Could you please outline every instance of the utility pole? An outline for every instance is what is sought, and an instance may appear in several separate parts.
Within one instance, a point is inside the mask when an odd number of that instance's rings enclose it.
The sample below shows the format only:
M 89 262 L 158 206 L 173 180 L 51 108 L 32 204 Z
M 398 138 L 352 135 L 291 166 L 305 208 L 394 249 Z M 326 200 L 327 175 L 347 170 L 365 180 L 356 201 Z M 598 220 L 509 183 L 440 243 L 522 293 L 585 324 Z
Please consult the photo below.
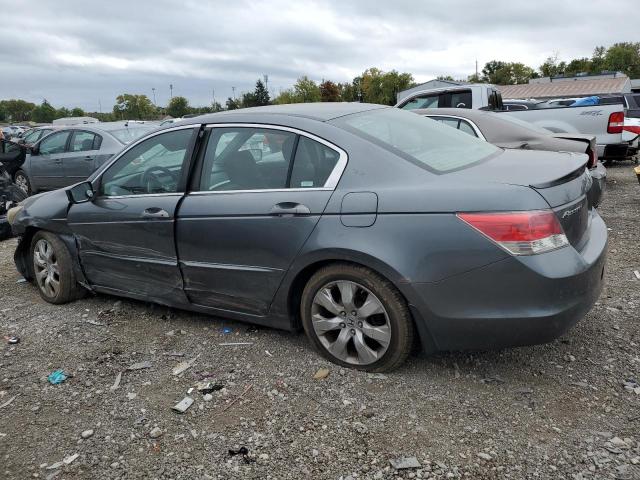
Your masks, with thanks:
M 215 107 L 215 90 L 216 89 L 212 88 L 212 103 Z
M 263 76 L 265 85 L 265 88 L 268 92 L 268 74 L 264 74 Z
M 172 95 L 173 85 L 171 84 L 169 85 L 170 91 L 170 99 L 172 99 Z
M 156 98 L 155 91 L 156 91 L 155 87 L 152 87 L 153 97 L 153 101 L 155 107 L 156 105 Z
M 101 104 L 100 98 L 99 100 L 98 98 L 99 113 L 102 113 Z
M 478 79 L 478 62 L 476 58 L 475 63 L 475 72 L 476 82 Z
M 234 86 L 232 86 L 233 97 L 234 101 L 236 97 L 235 96 L 235 91 L 236 87 Z

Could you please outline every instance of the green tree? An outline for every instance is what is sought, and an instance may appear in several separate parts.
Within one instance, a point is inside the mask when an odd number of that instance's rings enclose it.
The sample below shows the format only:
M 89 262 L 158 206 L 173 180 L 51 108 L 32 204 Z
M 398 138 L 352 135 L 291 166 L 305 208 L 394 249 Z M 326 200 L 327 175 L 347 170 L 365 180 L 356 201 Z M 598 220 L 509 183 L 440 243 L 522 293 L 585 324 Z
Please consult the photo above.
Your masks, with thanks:
M 166 113 L 174 118 L 178 118 L 183 116 L 189 113 L 190 109 L 188 101 L 185 97 L 179 96 L 174 96 L 169 102 L 166 108 Z
M 324 102 L 337 102 L 341 100 L 340 91 L 339 86 L 335 83 L 329 80 L 325 80 L 319 85 L 321 101 Z
M 566 66 L 566 62 L 558 60 L 558 55 L 557 53 L 552 56 L 548 57 L 545 61 L 539 68 L 540 71 L 543 77 L 551 77 L 558 76 L 564 73 Z
M 355 102 L 360 100 L 361 92 L 360 85 L 361 81 L 361 77 L 355 77 L 351 83 L 339 83 L 338 86 L 340 93 L 340 97 L 342 101 L 349 102 Z
M 33 109 L 31 117 L 32 121 L 39 123 L 51 123 L 56 117 L 57 110 L 45 99 L 41 105 L 37 106 Z
M 306 76 L 301 76 L 295 83 L 293 88 L 297 101 L 303 103 L 318 102 L 321 100 L 320 89 L 318 85 L 314 81 L 310 79 Z
M 36 105 L 33 103 L 18 99 L 11 99 L 9 100 L 5 100 L 1 102 L 5 118 L 5 120 L 16 122 L 21 122 L 30 120 L 32 112 Z
M 78 107 L 76 107 L 71 110 L 71 116 L 77 117 L 81 117 L 85 116 L 85 114 L 84 110 Z
M 150 100 L 146 95 L 128 94 L 120 94 L 116 99 L 116 104 L 113 108 L 113 113 L 116 118 L 121 119 L 138 119 L 142 120 L 151 119 L 155 116 L 155 108 Z
M 474 72 L 474 74 L 468 76 L 467 78 L 467 82 L 470 83 L 486 83 L 486 79 L 480 75 L 478 74 L 477 76 Z
M 455 81 L 453 77 L 450 75 L 448 75 L 444 76 L 442 75 L 437 77 L 437 80 L 454 81 Z
M 270 104 L 270 97 L 269 93 L 264 84 L 260 79 L 258 79 L 255 86 L 254 95 L 256 106 L 264 106 Z
M 511 84 L 519 84 L 528 83 L 529 79 L 538 77 L 537 72 L 532 68 L 527 66 L 522 63 L 515 62 L 507 65 L 510 70 L 510 78 Z
M 230 97 L 229 97 L 226 102 L 226 106 L 227 110 L 233 110 L 241 108 L 240 104 L 237 100 Z
M 298 99 L 293 89 L 285 89 L 278 94 L 273 101 L 274 104 L 285 104 L 298 103 Z
M 606 68 L 611 71 L 619 71 L 624 73 L 631 78 L 636 78 L 640 77 L 640 42 L 622 42 L 615 44 L 608 48 L 604 57 Z
M 508 63 L 501 61 L 493 60 L 486 63 L 482 70 L 482 75 L 486 82 L 496 84 L 501 84 L 501 82 L 505 80 L 505 77 L 508 78 L 508 74 L 506 68 Z
M 587 73 L 592 70 L 591 61 L 589 58 L 578 58 L 570 61 L 567 65 L 565 69 L 565 75 L 570 76 L 574 76 L 580 73 Z
M 605 63 L 606 48 L 603 46 L 597 46 L 594 50 L 590 63 L 590 73 L 599 73 L 606 69 Z
M 64 107 L 60 107 L 60 108 L 56 110 L 55 118 L 64 118 L 69 117 L 71 116 L 71 112 L 68 108 Z

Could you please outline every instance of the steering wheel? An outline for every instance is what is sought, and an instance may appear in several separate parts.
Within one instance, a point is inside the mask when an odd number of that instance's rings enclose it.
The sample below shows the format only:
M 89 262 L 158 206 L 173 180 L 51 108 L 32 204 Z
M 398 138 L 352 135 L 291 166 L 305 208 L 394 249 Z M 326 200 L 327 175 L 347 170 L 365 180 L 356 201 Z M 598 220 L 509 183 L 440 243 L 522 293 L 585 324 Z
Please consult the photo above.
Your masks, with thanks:
M 147 193 L 162 193 L 160 192 L 154 191 L 154 187 L 164 190 L 164 185 L 161 180 L 161 177 L 164 175 L 170 177 L 173 181 L 177 183 L 177 176 L 167 168 L 160 166 L 153 166 L 144 171 L 142 177 L 141 182 L 145 189 Z

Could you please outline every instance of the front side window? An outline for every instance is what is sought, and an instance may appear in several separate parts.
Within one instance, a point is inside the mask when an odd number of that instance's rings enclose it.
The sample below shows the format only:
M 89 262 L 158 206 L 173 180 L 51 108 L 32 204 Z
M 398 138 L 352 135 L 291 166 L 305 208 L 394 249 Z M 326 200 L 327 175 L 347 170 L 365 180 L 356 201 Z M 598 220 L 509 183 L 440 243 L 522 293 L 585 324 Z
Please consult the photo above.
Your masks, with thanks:
M 77 152 L 90 151 L 94 149 L 94 143 L 96 140 L 96 135 L 90 132 L 82 131 L 76 131 L 73 136 L 70 147 L 70 152 Z
M 438 108 L 439 98 L 439 94 L 429 95 L 419 96 L 412 99 L 401 107 L 401 108 L 405 110 L 409 110 L 431 108 Z
M 296 138 L 296 134 L 285 131 L 255 128 L 233 127 L 215 128 L 211 132 L 204 158 L 202 173 L 199 187 L 199 191 L 219 191 L 277 189 L 286 188 Z
M 52 134 L 48 136 L 42 140 L 39 147 L 39 151 L 40 155 L 47 155 L 64 153 L 65 152 L 67 140 L 70 134 L 69 130 Z
M 32 131 L 27 133 L 24 137 L 24 139 L 25 143 L 29 143 L 31 144 L 35 142 L 40 138 L 42 130 L 34 130 Z
M 193 129 L 189 128 L 159 134 L 143 141 L 126 152 L 102 174 L 100 194 L 109 196 L 173 193 L 177 191 L 193 133 Z
M 430 119 L 394 108 L 372 110 L 342 117 L 331 122 L 411 162 L 436 173 L 445 173 L 467 167 L 500 152 L 498 148 L 486 142 Z

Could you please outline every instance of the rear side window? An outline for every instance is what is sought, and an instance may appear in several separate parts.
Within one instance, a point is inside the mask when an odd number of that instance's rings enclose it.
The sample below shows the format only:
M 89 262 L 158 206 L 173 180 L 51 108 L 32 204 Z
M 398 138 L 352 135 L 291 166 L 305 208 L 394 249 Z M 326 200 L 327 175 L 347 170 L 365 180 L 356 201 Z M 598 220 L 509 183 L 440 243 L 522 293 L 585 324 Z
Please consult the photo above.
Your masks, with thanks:
M 460 120 L 459 129 L 459 130 L 472 136 L 477 137 L 477 135 L 470 123 L 464 120 Z
M 73 135 L 70 146 L 70 152 L 77 152 L 90 151 L 94 149 L 94 144 L 96 135 L 90 132 L 82 131 L 76 131 Z
M 70 131 L 64 131 L 60 132 L 54 133 L 45 138 L 40 142 L 39 151 L 39 155 L 47 155 L 63 153 L 65 152 L 67 140 L 70 134 Z
M 438 94 L 434 95 L 429 95 L 419 96 L 412 99 L 401 107 L 402 109 L 407 110 L 419 109 L 432 108 L 438 108 L 439 100 L 439 95 Z
M 435 173 L 444 173 L 462 169 L 498 153 L 500 149 L 486 142 L 430 119 L 394 108 L 372 110 L 335 119 L 332 123 L 393 153 Z
M 289 184 L 291 188 L 319 188 L 324 186 L 337 163 L 339 159 L 339 153 L 323 144 L 309 138 L 302 136 L 299 140 L 295 156 L 293 167 Z

